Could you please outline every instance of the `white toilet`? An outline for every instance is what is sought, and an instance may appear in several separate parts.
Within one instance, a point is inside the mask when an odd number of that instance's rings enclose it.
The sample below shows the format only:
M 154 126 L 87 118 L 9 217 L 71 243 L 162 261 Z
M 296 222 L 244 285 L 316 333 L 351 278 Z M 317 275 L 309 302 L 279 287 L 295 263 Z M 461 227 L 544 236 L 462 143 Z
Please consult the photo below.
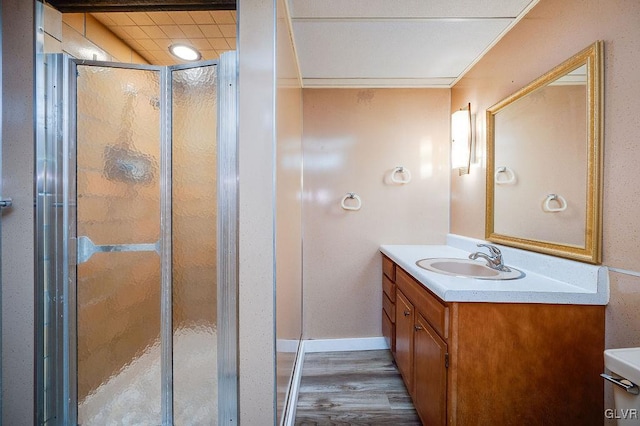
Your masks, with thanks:
M 605 407 L 604 417 L 608 419 L 616 419 L 618 425 L 628 426 L 633 425 L 640 426 L 640 348 L 622 348 L 604 350 L 605 366 L 612 374 L 601 374 L 605 379 L 613 383 L 614 389 L 614 398 L 615 408 Z

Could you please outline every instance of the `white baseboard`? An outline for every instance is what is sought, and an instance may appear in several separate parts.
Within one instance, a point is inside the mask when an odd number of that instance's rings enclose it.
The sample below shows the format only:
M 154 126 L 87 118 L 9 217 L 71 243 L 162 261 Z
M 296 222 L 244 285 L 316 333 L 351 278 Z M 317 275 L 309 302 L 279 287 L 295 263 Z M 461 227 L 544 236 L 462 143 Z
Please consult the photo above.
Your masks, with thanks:
M 305 347 L 305 341 L 301 340 L 299 345 L 291 381 L 286 401 L 286 405 L 284 408 L 284 413 L 281 424 L 283 426 L 293 426 L 295 423 L 296 412 L 298 396 L 304 361 Z
M 369 338 L 358 338 L 328 339 L 304 340 L 305 345 L 304 347 L 305 353 L 320 352 L 345 351 L 378 350 L 390 349 L 384 337 L 371 337 Z

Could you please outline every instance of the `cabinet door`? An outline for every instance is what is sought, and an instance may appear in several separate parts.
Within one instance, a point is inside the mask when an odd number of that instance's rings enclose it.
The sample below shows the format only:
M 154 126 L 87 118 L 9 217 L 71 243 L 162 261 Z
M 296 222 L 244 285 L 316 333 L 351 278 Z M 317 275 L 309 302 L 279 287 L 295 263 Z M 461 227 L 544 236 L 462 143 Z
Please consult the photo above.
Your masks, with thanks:
M 414 350 L 413 346 L 414 322 L 415 318 L 414 313 L 414 307 L 408 300 L 401 291 L 397 289 L 396 296 L 396 364 L 404 379 L 410 394 L 413 394 L 413 356 Z
M 424 425 L 446 425 L 446 388 L 447 368 L 446 364 L 447 350 L 447 345 L 438 335 L 424 318 L 418 313 L 416 317 L 414 342 L 415 358 L 414 404 Z

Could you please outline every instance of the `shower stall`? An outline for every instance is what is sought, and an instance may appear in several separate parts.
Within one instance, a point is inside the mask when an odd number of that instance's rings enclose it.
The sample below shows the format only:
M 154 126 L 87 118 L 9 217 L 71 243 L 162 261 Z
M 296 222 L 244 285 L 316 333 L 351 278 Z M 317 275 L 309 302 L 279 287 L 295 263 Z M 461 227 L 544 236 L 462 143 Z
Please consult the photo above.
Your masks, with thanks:
M 63 55 L 42 55 L 38 62 L 37 191 L 36 202 L 38 297 L 37 407 L 39 424 L 124 425 L 194 425 L 237 424 L 236 257 L 237 177 L 236 162 L 235 53 L 225 53 L 219 61 L 167 67 L 145 66 L 76 60 Z

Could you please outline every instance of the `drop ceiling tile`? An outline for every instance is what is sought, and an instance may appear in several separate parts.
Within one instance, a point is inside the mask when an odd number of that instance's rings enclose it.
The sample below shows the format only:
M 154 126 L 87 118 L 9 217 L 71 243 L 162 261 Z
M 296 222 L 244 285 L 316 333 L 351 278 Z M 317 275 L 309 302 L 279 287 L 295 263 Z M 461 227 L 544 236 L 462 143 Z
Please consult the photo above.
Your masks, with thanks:
M 210 13 L 217 24 L 235 24 L 235 19 L 233 15 L 232 15 L 230 11 L 211 11 Z
M 366 78 L 395 78 L 416 79 L 456 77 L 462 73 L 510 23 L 511 19 L 463 20 L 372 20 L 348 20 L 294 21 L 294 34 L 303 78 L 328 78 L 343 79 Z
M 161 50 L 161 46 L 160 46 L 152 39 L 140 39 L 136 41 L 147 51 Z
M 149 38 L 149 35 L 138 26 L 124 26 L 112 28 L 110 29 L 119 36 L 124 39 L 142 39 Z M 119 30 L 124 32 L 125 36 L 122 36 L 115 30 Z
M 155 25 L 155 22 L 144 12 L 130 12 L 126 15 L 137 25 Z
M 107 26 L 113 26 L 117 25 L 115 21 L 111 18 L 112 13 L 91 13 L 91 15 Z M 68 17 L 79 16 L 82 20 L 84 26 L 84 13 L 75 13 L 73 14 L 63 14 L 63 22 L 66 22 L 66 16 L 69 15 Z
M 237 32 L 236 25 L 234 24 L 225 24 L 223 25 L 219 25 L 220 30 L 222 33 L 224 37 L 235 37 Z
M 157 46 L 159 46 L 160 50 L 168 55 L 170 55 L 169 51 L 169 47 L 173 44 L 184 42 L 182 40 L 163 38 L 162 39 L 158 39 L 154 40 Z
M 133 39 L 129 39 L 125 41 L 130 47 L 139 53 L 142 51 L 146 51 L 146 50 L 143 46 L 138 40 Z
M 184 38 L 185 36 L 184 32 L 182 31 L 178 25 L 161 25 L 160 28 L 169 38 Z
M 174 25 L 175 23 L 168 12 L 148 12 L 149 17 L 153 20 L 155 24 L 160 25 Z
M 219 37 L 223 37 L 223 35 L 218 25 L 199 25 L 199 27 L 202 32 L 206 37 L 211 38 Z
M 530 3 L 536 4 L 538 0 L 432 0 L 398 0 L 394 1 L 384 0 L 290 0 L 291 17 L 296 18 L 432 18 L 460 18 L 464 17 L 479 18 L 517 17 Z
M 109 30 L 121 39 L 125 40 L 128 39 L 132 38 L 129 34 L 125 29 L 127 27 L 114 26 L 116 27 L 109 27 Z M 138 27 L 134 27 L 132 28 L 136 28 Z
M 197 25 L 181 25 L 180 28 L 186 37 L 191 38 L 202 38 L 205 36 L 204 35 Z
M 206 50 L 201 52 L 202 58 L 204 60 L 211 60 L 218 59 L 219 57 L 219 53 L 215 50 Z
M 170 13 L 170 15 L 174 22 L 179 25 L 193 25 L 196 23 L 188 12 L 184 11 L 175 11 Z
M 118 26 L 132 25 L 136 25 L 134 21 L 127 15 L 127 13 L 122 12 L 118 12 L 116 13 L 110 13 L 109 16 L 114 23 Z
M 191 38 L 190 40 L 190 44 L 194 47 L 201 51 L 205 50 L 209 50 L 213 48 L 212 47 L 207 38 Z
M 226 38 L 227 42 L 229 45 L 231 50 L 236 50 L 236 38 Z
M 213 18 L 209 12 L 207 11 L 191 11 L 193 12 L 189 12 L 189 14 L 196 24 L 215 24 L 215 22 Z
M 166 34 L 157 26 L 143 26 L 139 27 L 151 38 L 154 39 L 165 38 Z
M 218 50 L 229 50 L 230 48 L 225 38 L 210 38 L 209 41 L 213 49 Z

